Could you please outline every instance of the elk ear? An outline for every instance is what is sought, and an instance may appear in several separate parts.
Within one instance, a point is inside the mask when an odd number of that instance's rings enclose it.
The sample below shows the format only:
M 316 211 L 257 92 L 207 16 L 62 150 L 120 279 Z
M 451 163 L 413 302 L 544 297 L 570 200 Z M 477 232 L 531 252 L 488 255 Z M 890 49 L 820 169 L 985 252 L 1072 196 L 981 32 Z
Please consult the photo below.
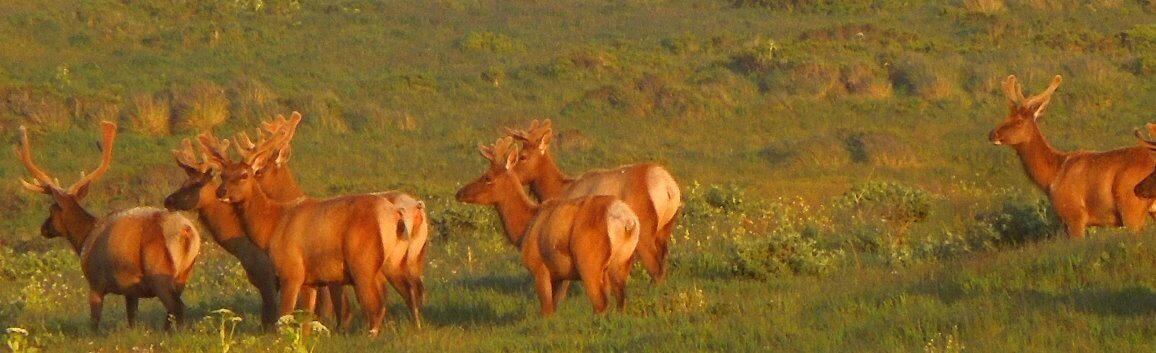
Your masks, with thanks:
M 518 159 L 518 153 L 517 149 L 512 149 L 507 155 L 506 159 L 505 168 L 507 170 L 512 170 Z
M 550 143 L 552 139 L 552 134 L 550 129 L 546 129 L 539 142 L 537 148 L 540 154 L 544 155 L 546 153 Z

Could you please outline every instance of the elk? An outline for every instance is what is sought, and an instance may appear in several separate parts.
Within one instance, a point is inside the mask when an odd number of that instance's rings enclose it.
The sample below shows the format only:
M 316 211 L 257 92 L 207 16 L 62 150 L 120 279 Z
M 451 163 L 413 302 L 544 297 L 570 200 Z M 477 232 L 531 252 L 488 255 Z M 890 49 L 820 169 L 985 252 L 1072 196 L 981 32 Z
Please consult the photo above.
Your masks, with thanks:
M 124 295 L 128 325 L 134 327 L 139 299 L 156 297 L 162 302 L 172 320 L 165 320 L 164 329 L 169 330 L 174 321 L 179 324 L 183 322 L 185 307 L 180 297 L 199 253 L 200 241 L 199 233 L 189 220 L 178 213 L 150 207 L 139 207 L 112 212 L 98 219 L 78 203 L 86 196 L 91 182 L 103 176 L 109 167 L 117 126 L 106 120 L 103 124 L 102 160 L 99 166 L 67 189 L 61 189 L 51 177 L 34 163 L 31 156 L 26 128 L 21 126 L 20 148 L 15 153 L 32 177 L 32 181 L 21 180 L 23 187 L 29 191 L 50 195 L 53 200 L 49 216 L 41 227 L 41 233 L 45 238 L 65 237 L 79 256 L 82 272 L 89 285 L 90 326 L 93 331 L 98 331 L 105 296 L 110 293 Z
M 1074 239 L 1084 238 L 1086 226 L 1124 226 L 1137 233 L 1144 227 L 1146 214 L 1153 204 L 1153 200 L 1139 197 L 1133 191 L 1134 187 L 1152 171 L 1156 163 L 1144 148 L 1139 146 L 1099 152 L 1080 151 L 1072 152 L 1058 151 L 1050 145 L 1041 132 L 1038 124 L 1061 81 L 1061 76 L 1056 74 L 1047 90 L 1026 99 L 1014 75 L 1010 75 L 1003 83 L 1003 89 L 1011 110 L 1005 121 L 990 132 L 989 140 L 996 145 L 1007 145 L 1014 149 L 1031 181 L 1046 194 L 1054 210 L 1064 225 L 1067 235 Z
M 608 195 L 617 197 L 630 206 L 641 222 L 641 236 L 636 252 L 653 283 L 661 283 L 665 276 L 669 241 L 681 208 L 681 193 L 679 187 L 669 172 L 660 165 L 649 163 L 627 165 L 613 169 L 589 171 L 576 178 L 567 177 L 558 167 L 550 149 L 553 134 L 550 120 L 546 119 L 543 123 L 533 120 L 529 130 L 518 131 L 506 128 L 506 134 L 520 141 L 522 145 L 516 172 L 539 200 L 558 198 L 566 199 L 591 195 Z
M 501 219 L 508 241 L 521 249 L 523 264 L 532 275 L 543 316 L 551 316 L 564 293 L 569 280 L 581 280 L 595 313 L 604 313 L 607 307 L 607 286 L 613 294 L 619 311 L 625 308 L 625 288 L 634 252 L 640 240 L 640 221 L 628 205 L 613 196 L 594 195 L 568 199 L 549 199 L 537 205 L 524 190 L 517 171 L 518 152 L 509 136 L 498 139 L 492 148 L 480 147 L 481 155 L 490 162 L 488 170 L 476 180 L 462 187 L 455 195 L 459 202 L 484 205 L 493 205 Z
M 172 151 L 176 162 L 186 174 L 186 179 L 178 189 L 165 198 L 165 208 L 173 210 L 197 211 L 199 220 L 207 229 L 215 242 L 239 260 L 250 283 L 257 289 L 261 299 L 261 320 L 264 327 L 271 328 L 277 320 L 277 288 L 276 275 L 267 254 L 257 248 L 244 232 L 242 225 L 232 206 L 218 201 L 215 192 L 220 183 L 214 176 L 221 169 L 206 156 L 199 162 L 191 142 L 187 139 L 182 142 L 182 149 Z M 304 196 L 286 163 L 289 155 L 287 146 L 278 151 L 272 163 L 256 177 L 273 200 L 288 201 Z M 315 293 L 312 289 L 304 289 L 303 302 L 298 305 L 304 308 L 312 308 L 315 302 L 317 310 L 321 316 L 328 316 L 332 310 L 328 292 Z M 211 144 L 219 149 L 227 148 L 209 131 L 199 136 L 199 142 Z M 273 132 L 288 121 L 280 115 L 277 120 L 263 124 L 266 130 Z M 255 153 L 256 145 L 249 140 L 247 135 L 242 134 L 239 139 L 248 154 Z M 348 317 L 347 313 L 337 313 L 337 321 L 345 321 Z M 293 119 L 299 120 L 301 114 L 294 112 Z
M 1149 174 L 1139 183 L 1133 189 L 1133 193 L 1137 196 L 1142 198 L 1151 199 L 1156 198 L 1156 169 Z M 1151 140 L 1144 137 L 1139 130 L 1135 130 L 1135 135 L 1141 146 L 1147 149 L 1151 152 L 1156 152 L 1156 140 Z M 1150 136 L 1156 136 L 1156 123 L 1148 123 L 1146 126 Z M 1153 208 L 1156 208 L 1156 203 L 1149 207 L 1149 212 L 1156 212 Z
M 399 246 L 405 249 L 404 254 L 396 253 L 388 259 L 382 274 L 402 297 L 408 308 L 412 318 L 417 326 L 421 327 L 422 321 L 420 311 L 425 299 L 425 290 L 422 276 L 425 260 L 425 251 L 429 238 L 429 226 L 424 202 L 417 199 L 410 195 L 400 191 L 389 191 L 375 194 L 384 198 L 397 207 L 401 209 L 402 221 L 409 234 L 408 238 L 399 240 Z
M 341 298 L 340 285 L 352 284 L 359 302 L 366 316 L 371 336 L 378 334 L 383 316 L 381 272 L 386 269 L 385 262 L 407 250 L 401 241 L 410 237 L 404 223 L 402 210 L 383 197 L 370 194 L 346 196 L 320 200 L 304 197 L 288 202 L 277 202 L 270 198 L 256 180 L 256 174 L 268 166 L 272 152 L 283 142 L 287 143 L 287 130 L 283 128 L 258 150 L 237 163 L 229 160 L 224 150 L 204 147 L 211 159 L 222 166 L 222 182 L 215 195 L 223 201 L 233 204 L 248 235 L 256 245 L 270 256 L 281 289 L 278 310 L 280 315 L 287 315 L 293 310 L 302 286 L 328 286 L 333 298 Z M 342 313 L 342 300 L 334 300 L 335 312 Z

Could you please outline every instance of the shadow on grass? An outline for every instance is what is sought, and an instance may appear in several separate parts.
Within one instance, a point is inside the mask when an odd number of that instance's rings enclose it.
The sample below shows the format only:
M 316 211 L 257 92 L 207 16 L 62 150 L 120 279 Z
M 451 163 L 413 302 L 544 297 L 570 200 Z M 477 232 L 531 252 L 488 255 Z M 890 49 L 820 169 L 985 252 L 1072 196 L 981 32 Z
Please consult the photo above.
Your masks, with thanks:
M 462 277 L 451 282 L 455 286 L 460 286 L 467 290 L 474 291 L 491 291 L 502 294 L 513 295 L 522 295 L 533 292 L 533 283 L 528 274 L 507 275 L 501 274 L 487 274 L 483 275 Z
M 1019 293 L 1024 301 L 1042 308 L 1051 308 L 1063 306 L 1068 306 L 1078 311 L 1104 316 L 1150 316 L 1156 313 L 1156 295 L 1151 288 L 1131 286 L 1116 290 L 1094 289 L 1082 290 L 1059 294 L 1042 292 L 1035 290 L 1030 290 Z

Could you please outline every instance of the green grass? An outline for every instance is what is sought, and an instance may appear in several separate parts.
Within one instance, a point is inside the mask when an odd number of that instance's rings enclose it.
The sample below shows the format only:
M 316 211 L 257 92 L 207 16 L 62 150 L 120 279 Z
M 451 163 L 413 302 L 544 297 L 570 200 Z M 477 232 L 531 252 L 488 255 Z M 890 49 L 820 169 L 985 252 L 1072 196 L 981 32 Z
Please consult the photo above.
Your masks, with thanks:
M 299 110 L 306 117 L 294 142 L 292 166 L 305 192 L 318 197 L 394 189 L 407 190 L 426 200 L 436 229 L 426 277 L 430 294 L 426 329 L 411 328 L 396 295 L 381 339 L 346 333 L 318 339 L 317 351 L 399 350 L 412 351 L 946 351 L 944 336 L 963 344 L 966 351 L 1152 351 L 1155 303 L 1152 235 L 1100 229 L 1083 242 L 1065 241 L 1011 150 L 989 145 L 986 135 L 1007 113 L 999 82 L 1015 73 L 1028 93 L 1040 91 L 1055 73 L 1065 78 L 1040 126 L 1056 148 L 1100 150 L 1133 145 L 1131 130 L 1152 120 L 1156 8 L 1151 1 L 693 1 L 689 0 L 520 2 L 485 0 L 401 1 L 49 1 L 0 3 L 0 121 L 0 133 L 15 144 L 18 125 L 29 125 L 35 159 L 66 185 L 97 164 L 96 121 L 113 118 L 122 124 L 112 168 L 83 201 L 96 214 L 139 205 L 156 205 L 184 179 L 168 151 L 205 125 L 224 137 L 274 115 Z M 644 161 L 663 163 L 683 186 L 686 207 L 673 244 L 670 281 L 651 287 L 640 269 L 633 274 L 627 313 L 594 318 L 577 285 L 554 319 L 540 319 L 526 272 L 501 234 L 491 209 L 456 203 L 451 195 L 485 168 L 476 147 L 493 141 L 501 127 L 523 128 L 531 118 L 554 119 L 556 156 L 567 173 Z M 23 167 L 11 156 L 0 164 L 0 241 L 0 326 L 29 328 L 34 345 L 48 351 L 220 351 L 212 310 L 228 308 L 243 316 L 232 351 L 283 351 L 288 342 L 257 330 L 256 297 L 236 263 L 215 244 L 207 244 L 187 293 L 190 324 L 175 334 L 160 333 L 160 304 L 144 300 L 141 327 L 126 329 L 121 299 L 105 306 L 104 334 L 89 334 L 84 286 L 75 257 L 61 240 L 45 240 L 37 234 L 49 201 L 19 188 Z M 763 240 L 838 252 L 824 275 L 781 274 L 757 281 L 737 269 L 739 256 L 756 256 Z M 926 217 L 906 226 L 847 215 L 889 211 L 840 201 L 859 186 L 884 184 L 921 193 Z M 820 260 L 769 252 L 775 259 Z M 906 234 L 903 247 L 891 244 L 898 233 Z M 140 105 L 141 96 L 168 108 Z

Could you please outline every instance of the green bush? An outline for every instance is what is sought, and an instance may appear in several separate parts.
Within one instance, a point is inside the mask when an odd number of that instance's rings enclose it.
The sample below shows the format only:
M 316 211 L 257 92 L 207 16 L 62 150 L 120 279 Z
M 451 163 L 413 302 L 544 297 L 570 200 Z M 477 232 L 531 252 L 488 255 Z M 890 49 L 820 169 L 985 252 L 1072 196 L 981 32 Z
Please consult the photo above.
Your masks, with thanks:
M 873 181 L 854 185 L 849 191 L 838 197 L 832 203 L 834 221 L 841 230 L 834 241 L 842 243 L 855 253 L 857 261 L 860 252 L 881 256 L 886 263 L 895 264 L 908 262 L 914 255 L 911 246 L 907 241 L 907 236 L 912 225 L 926 221 L 931 214 L 931 196 L 923 190 L 891 182 Z
M 832 271 L 843 254 L 842 250 L 824 250 L 813 237 L 797 232 L 773 232 L 767 235 L 747 234 L 740 236 L 735 240 L 732 254 L 733 262 L 733 271 L 738 275 L 762 280 L 789 275 L 822 275 Z
M 988 241 L 1000 246 L 1018 245 L 1050 239 L 1056 236 L 1061 230 L 1061 224 L 1052 209 L 1048 200 L 1042 198 L 1030 203 L 1025 203 L 1009 201 L 1005 202 L 999 210 L 984 213 L 977 216 L 976 223 L 968 230 L 976 241 Z

